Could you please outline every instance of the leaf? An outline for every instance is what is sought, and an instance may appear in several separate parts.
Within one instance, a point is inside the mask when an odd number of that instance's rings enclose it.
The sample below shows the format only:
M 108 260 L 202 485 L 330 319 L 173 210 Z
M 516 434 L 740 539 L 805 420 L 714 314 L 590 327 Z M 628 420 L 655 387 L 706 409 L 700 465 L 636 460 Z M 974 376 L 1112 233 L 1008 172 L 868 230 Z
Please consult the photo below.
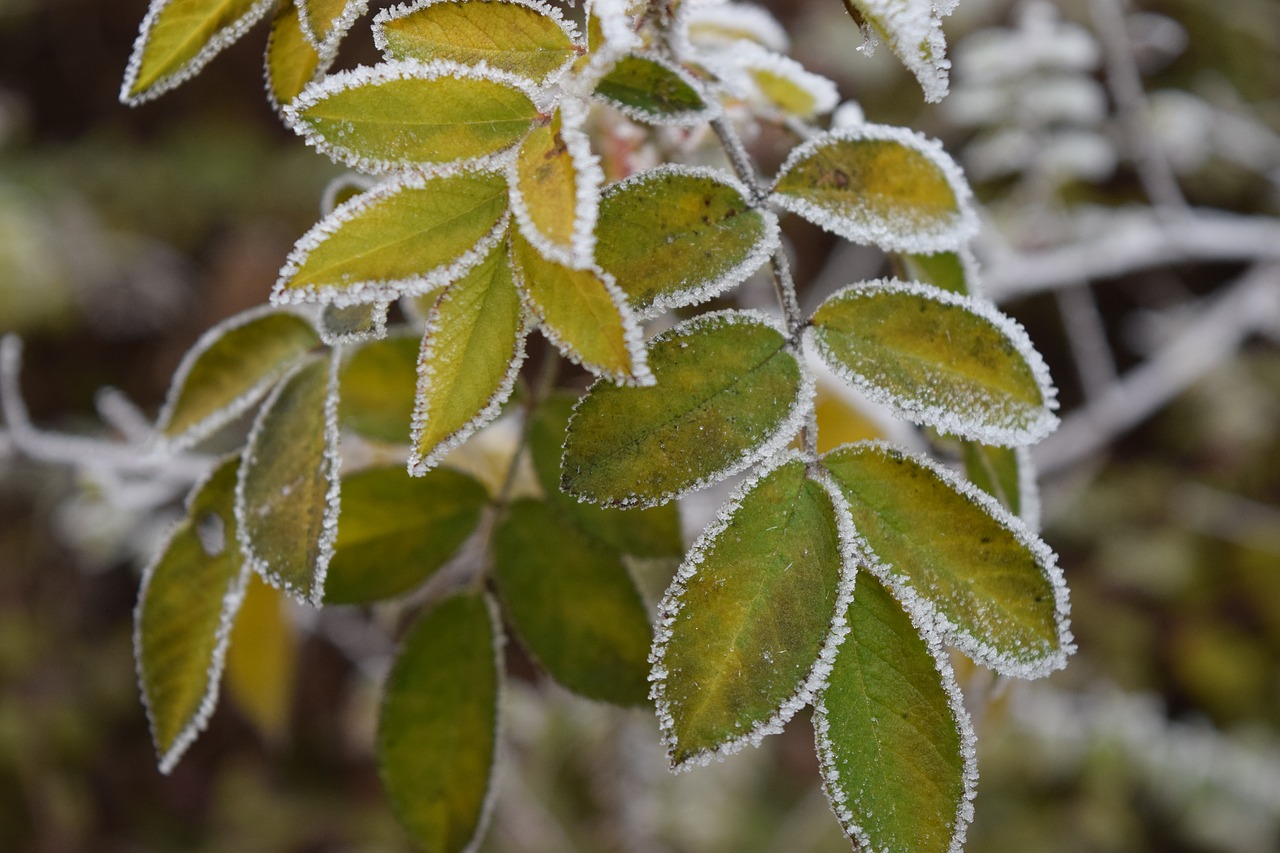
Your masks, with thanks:
M 413 413 L 410 473 L 421 475 L 496 416 L 511 393 L 525 354 L 526 320 L 515 285 L 506 244 L 498 244 L 474 270 L 442 293 L 428 318 L 417 368 L 417 390 Z
M 366 340 L 384 338 L 387 334 L 386 321 L 390 303 L 385 302 L 361 303 L 342 306 L 327 304 L 323 306 L 318 325 L 321 338 L 327 346 L 348 345 L 362 342 Z
M 782 54 L 767 49 L 751 41 L 740 41 L 725 49 L 718 60 L 731 66 L 736 73 L 745 74 L 763 102 L 784 113 L 808 120 L 833 110 L 839 102 L 838 89 L 831 80 L 808 71 L 799 63 Z
M 645 606 L 618 553 L 580 531 L 545 502 L 525 499 L 514 503 L 494 536 L 495 575 L 504 609 L 526 648 L 558 683 L 588 698 L 624 705 L 642 705 L 647 695 L 647 656 L 653 636 Z
M 647 365 L 641 327 L 626 305 L 625 297 L 608 274 L 596 269 L 576 270 L 546 259 L 517 232 L 511 237 L 511 256 L 518 287 L 528 309 L 536 317 L 545 336 L 568 358 L 597 374 L 621 382 L 650 385 L 652 379 Z
M 420 346 L 418 337 L 401 334 L 359 345 L 341 367 L 339 374 L 339 422 L 342 427 L 366 438 L 390 444 L 404 444 L 410 437 L 417 363 Z
M 744 483 L 694 545 L 663 599 L 653 653 L 652 692 L 672 767 L 709 763 L 779 731 L 821 683 L 843 635 L 839 630 L 853 577 L 842 578 L 842 556 L 835 503 L 824 485 L 807 477 L 805 460 L 790 452 L 761 475 Z
M 498 173 L 468 172 L 447 177 L 399 176 L 340 205 L 297 242 L 272 292 L 273 303 L 326 302 L 344 305 L 416 295 L 457 280 L 484 257 L 504 236 L 509 192 L 504 178 Z
M 973 730 L 951 667 L 939 643 L 921 638 L 926 627 L 914 623 L 875 577 L 861 573 L 847 617 L 849 634 L 836 656 L 827 687 L 815 704 L 814 725 L 825 790 L 845 831 L 861 849 L 898 853 L 959 853 L 971 816 L 977 772 Z
M 980 296 L 976 261 L 970 251 L 965 248 L 958 251 L 947 251 L 930 254 L 899 253 L 894 257 L 902 271 L 901 278 L 916 281 L 962 295 Z
M 285 611 L 287 603 L 282 594 L 256 576 L 251 576 L 231 636 L 226 658 L 226 680 L 229 693 L 244 715 L 268 742 L 280 742 L 287 732 L 297 666 L 297 643 Z
M 962 444 L 962 454 L 966 476 L 976 486 L 999 501 L 1002 506 L 1015 516 L 1022 516 L 1020 496 L 1022 475 L 1022 460 L 1018 449 L 999 447 L 968 441 Z
M 934 626 L 944 638 L 975 661 L 1009 676 L 1035 678 L 1062 667 L 1073 648 L 1068 616 L 1067 590 L 1053 553 L 1038 537 L 986 495 L 931 461 L 879 443 L 859 443 L 828 453 L 822 461 L 847 499 L 868 568 L 885 583 L 919 623 Z
M 614 550 L 625 554 L 654 558 L 681 557 L 684 553 L 678 504 L 672 503 L 657 507 L 622 510 L 582 503 L 560 491 L 560 467 L 567 426 L 577 396 L 562 394 L 551 396 L 538 407 L 528 427 L 528 442 L 533 466 L 549 503 L 558 509 L 580 530 Z
M 123 103 L 135 106 L 171 90 L 197 74 L 213 57 L 240 38 L 254 24 L 274 8 L 276 0 L 152 0 L 133 48 L 119 96 Z
M 876 37 L 882 38 L 919 82 L 927 102 L 938 102 L 947 94 L 950 63 L 945 54 L 946 46 L 940 18 L 950 9 L 930 0 L 844 0 L 847 10 L 862 29 L 869 44 L 874 45 Z
M 616 108 L 629 118 L 648 124 L 686 126 L 704 123 L 714 115 L 714 109 L 702 96 L 694 79 L 682 69 L 651 56 L 629 55 L 621 58 L 610 71 L 601 78 L 595 91 L 596 96 Z
M 349 30 L 355 21 L 366 12 L 369 0 L 294 0 L 298 5 L 301 30 L 314 49 L 323 54 L 335 53 L 339 43 Z
M 409 477 L 402 466 L 364 470 L 343 478 L 341 524 L 325 584 L 325 604 L 367 603 L 393 597 L 417 587 L 446 563 L 472 534 L 488 501 L 488 493 L 481 484 L 463 473 L 440 468 L 419 478 Z
M 448 853 L 473 850 L 487 825 L 499 723 L 497 717 L 502 681 L 499 623 L 495 605 L 488 598 L 468 593 L 448 599 L 421 616 L 405 640 L 388 678 L 381 712 L 376 752 L 381 777 L 396 816 L 420 849 Z
M 701 315 L 652 340 L 649 347 L 649 364 L 657 383 L 652 387 L 626 387 L 599 380 L 579 402 L 569 428 L 562 465 L 562 488 L 584 500 L 618 506 L 657 505 L 739 472 L 782 449 L 800 427 L 812 402 L 812 382 L 789 348 L 785 337 L 766 316 L 740 310 Z
M 410 167 L 439 166 L 484 159 L 517 143 L 530 130 L 538 114 L 527 82 L 506 73 L 439 60 L 426 65 L 410 59 L 336 73 L 306 87 L 283 111 L 287 122 L 312 146 L 333 159 L 364 172 L 387 173 Z
M 236 543 L 236 524 L 232 509 L 238 457 L 224 460 L 206 479 L 192 490 L 185 517 L 175 526 L 155 559 L 144 572 L 134 619 L 134 642 L 138 679 L 162 773 L 168 773 L 205 726 L 216 705 L 228 638 L 243 596 L 247 576 Z
M 773 202 L 824 229 L 854 242 L 873 244 L 887 250 L 924 253 L 957 249 L 976 233 L 978 222 L 971 205 L 971 193 L 960 171 L 937 142 L 901 128 L 880 125 L 864 124 L 820 134 L 794 149 L 781 168 L 774 190 Z
M 600 201 L 596 253 L 598 264 L 615 277 L 629 304 L 644 319 L 673 308 L 698 304 L 737 286 L 759 268 L 778 245 L 777 219 L 768 209 L 750 206 L 748 189 L 719 170 L 668 165 L 644 171 L 606 188 Z
M 489 67 L 519 75 L 541 83 L 562 72 L 578 53 L 575 28 L 555 7 L 523 0 L 428 0 L 381 11 L 374 19 L 374 41 L 387 59 L 448 60 L 471 65 L 486 63 Z
M 336 56 L 336 51 L 321 55 L 303 33 L 296 3 L 292 0 L 286 0 L 279 4 L 273 23 L 266 50 L 264 75 L 268 95 L 273 105 L 278 109 L 294 100 L 308 84 L 328 70 Z
M 211 328 L 186 353 L 174 374 L 156 429 L 169 448 L 177 450 L 192 446 L 250 409 L 282 375 L 321 342 L 309 322 L 295 314 L 264 308 L 243 312 Z
M 282 588 L 302 602 L 319 606 L 337 527 L 340 488 L 338 479 L 337 386 L 335 356 L 328 359 L 314 358 L 302 363 L 278 384 L 259 412 L 249 436 L 241 466 L 236 495 L 236 517 L 241 548 L 247 563 L 272 585 Z
M 809 336 L 822 358 L 840 377 L 907 420 L 936 427 L 943 432 L 1002 446 L 1032 444 L 1051 432 L 1059 422 L 1051 410 L 1058 404 L 1046 367 L 1022 328 L 988 303 L 915 283 L 879 280 L 845 288 L 827 299 L 814 314 Z

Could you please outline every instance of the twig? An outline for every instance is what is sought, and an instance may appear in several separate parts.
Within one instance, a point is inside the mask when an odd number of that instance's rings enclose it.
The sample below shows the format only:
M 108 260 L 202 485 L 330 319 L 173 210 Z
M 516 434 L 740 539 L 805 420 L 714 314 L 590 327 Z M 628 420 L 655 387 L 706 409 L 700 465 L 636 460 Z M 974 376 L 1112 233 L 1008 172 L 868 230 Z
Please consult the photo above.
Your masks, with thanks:
M 1054 292 L 1075 366 L 1087 399 L 1095 398 L 1116 380 L 1117 370 L 1105 332 L 1105 327 L 1093 295 L 1088 286 L 1061 289 Z

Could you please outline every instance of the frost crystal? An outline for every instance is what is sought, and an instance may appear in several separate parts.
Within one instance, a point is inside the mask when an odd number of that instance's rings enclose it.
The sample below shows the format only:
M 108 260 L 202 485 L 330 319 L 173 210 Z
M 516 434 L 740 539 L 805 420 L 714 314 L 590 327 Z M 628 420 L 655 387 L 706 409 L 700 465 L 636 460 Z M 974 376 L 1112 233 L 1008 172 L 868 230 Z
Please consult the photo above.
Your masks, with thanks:
M 927 102 L 941 101 L 947 94 L 950 63 L 945 54 L 946 46 L 940 18 L 951 13 L 957 0 L 942 0 L 938 4 L 931 0 L 849 0 L 850 4 L 856 7 L 864 18 L 863 33 L 866 42 L 860 49 L 869 55 L 874 48 L 879 34 L 883 34 L 893 51 L 920 83 Z
M 298 14 L 300 27 L 304 36 L 312 45 L 321 57 L 332 56 L 336 54 L 340 42 L 357 19 L 364 15 L 368 7 L 368 0 L 347 0 L 340 13 L 328 22 L 328 29 L 322 33 L 317 26 L 317 22 L 312 20 L 311 7 L 313 0 L 294 0 Z

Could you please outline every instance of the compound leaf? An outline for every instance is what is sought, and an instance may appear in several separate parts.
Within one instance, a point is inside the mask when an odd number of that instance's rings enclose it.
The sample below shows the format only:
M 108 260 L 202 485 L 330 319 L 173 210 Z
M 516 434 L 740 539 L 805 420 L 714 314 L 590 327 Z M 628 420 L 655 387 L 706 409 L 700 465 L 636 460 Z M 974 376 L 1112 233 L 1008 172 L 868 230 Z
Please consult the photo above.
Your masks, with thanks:
M 390 444 L 403 444 L 410 439 L 416 371 L 420 342 L 416 336 L 395 335 L 384 339 L 365 343 L 357 347 L 341 366 L 339 376 L 339 422 L 342 427 L 366 438 Z
M 945 54 L 945 39 L 942 29 L 940 7 L 951 8 L 944 4 L 934 3 L 929 0 L 843 0 L 850 14 L 862 28 L 866 39 L 873 43 L 878 36 L 884 40 L 921 85 L 927 102 L 938 102 L 945 96 L 948 89 L 948 72 L 950 63 Z
M 610 71 L 601 78 L 594 94 L 630 118 L 644 123 L 662 125 L 688 125 L 704 123 L 710 116 L 712 109 L 702 96 L 696 83 L 684 70 L 654 57 L 630 55 L 621 58 Z
M 581 126 L 585 112 L 556 108 L 548 123 L 539 123 L 526 137 L 510 167 L 512 205 L 521 233 L 546 259 L 577 269 L 592 266 L 599 191 L 603 176 L 598 160 L 591 151 L 589 141 Z
M 305 87 L 328 69 L 337 54 L 332 52 L 322 55 L 303 33 L 296 3 L 291 1 L 280 4 L 274 19 L 265 54 L 265 78 L 268 95 L 277 108 L 292 102 Z
M 282 593 L 251 574 L 231 636 L 226 658 L 226 681 L 229 694 L 242 713 L 268 742 L 279 742 L 287 732 L 297 666 L 297 642 L 286 611 L 287 602 Z

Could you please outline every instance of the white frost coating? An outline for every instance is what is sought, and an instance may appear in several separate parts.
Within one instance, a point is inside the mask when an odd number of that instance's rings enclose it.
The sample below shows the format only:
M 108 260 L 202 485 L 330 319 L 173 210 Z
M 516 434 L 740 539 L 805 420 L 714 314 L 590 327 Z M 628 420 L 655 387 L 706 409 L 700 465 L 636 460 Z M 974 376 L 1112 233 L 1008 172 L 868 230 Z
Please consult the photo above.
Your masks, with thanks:
M 286 124 L 305 139 L 306 144 L 336 161 L 366 173 L 393 173 L 409 167 L 438 174 L 454 173 L 459 170 L 483 168 L 504 161 L 511 148 L 485 156 L 441 161 L 421 161 L 407 158 L 385 159 L 365 157 L 344 146 L 339 139 L 351 129 L 337 131 L 337 140 L 316 131 L 301 114 L 334 96 L 353 89 L 378 86 L 395 81 L 412 80 L 427 82 L 443 79 L 487 81 L 507 86 L 523 94 L 536 106 L 541 92 L 526 78 L 490 67 L 483 63 L 470 65 L 439 59 L 426 62 L 410 59 L 402 59 L 338 72 L 309 83 L 296 98 L 281 110 Z
M 661 66 L 677 77 L 695 92 L 704 105 L 702 109 L 694 109 L 668 113 L 652 112 L 619 102 L 597 91 L 592 93 L 596 99 L 611 106 L 628 118 L 640 123 L 658 127 L 692 127 L 704 125 L 720 115 L 721 109 L 717 100 L 709 96 L 704 86 L 684 69 L 654 54 L 636 52 L 634 56 Z M 601 76 L 606 76 L 610 69 L 606 69 Z
M 866 123 L 865 113 L 858 101 L 848 100 L 841 103 L 834 111 L 831 118 L 831 129 L 836 130 L 857 127 Z
M 753 209 L 763 217 L 765 229 L 763 237 L 742 262 L 725 271 L 717 279 L 696 281 L 677 291 L 659 294 L 647 308 L 636 312 L 640 320 L 650 320 L 670 310 L 703 303 L 742 283 L 762 266 L 771 256 L 779 244 L 780 234 L 777 217 L 773 212 L 762 207 Z M 632 175 L 606 188 L 606 195 L 644 186 L 656 179 L 670 175 L 680 175 L 704 178 L 729 187 L 741 197 L 749 207 L 752 192 L 731 174 L 720 169 L 679 164 L 665 164 Z
M 785 80 L 809 96 L 813 103 L 812 110 L 796 114 L 803 118 L 829 113 L 839 102 L 839 94 L 835 82 L 805 69 L 803 65 L 790 58 L 767 49 L 753 42 L 740 41 L 715 53 L 706 61 L 718 70 L 723 67 L 729 80 L 744 75 L 752 92 L 752 99 L 765 106 L 777 109 L 781 108 L 750 75 L 750 71 L 759 71 L 774 75 Z
M 504 213 L 493 229 L 474 246 L 449 263 L 404 279 L 374 279 L 336 284 L 309 285 L 303 288 L 288 288 L 287 283 L 298 274 L 313 251 L 347 224 L 386 199 L 407 190 L 425 189 L 431 181 L 441 179 L 440 175 L 424 175 L 407 172 L 388 179 L 371 190 L 346 201 L 315 225 L 298 240 L 288 256 L 269 298 L 274 305 L 301 303 L 331 303 L 340 307 L 375 301 L 388 301 L 404 296 L 420 295 L 456 280 L 471 270 L 506 236 L 509 213 Z
M 983 422 L 984 414 L 995 412 L 998 404 L 993 400 L 975 400 L 968 411 L 952 405 L 941 405 L 925 396 L 909 397 L 890 391 L 844 364 L 827 344 L 819 326 L 809 326 L 805 333 L 805 342 L 814 347 L 835 374 L 875 401 L 906 420 L 935 427 L 942 432 L 999 446 L 1024 446 L 1039 441 L 1055 429 L 1059 421 L 1053 412 L 1058 406 L 1057 393 L 1048 372 L 1048 368 L 1021 325 L 995 308 L 993 303 L 916 282 L 905 282 L 894 279 L 880 279 L 848 286 L 827 299 L 845 302 L 882 293 L 909 295 L 960 308 L 987 321 L 1012 345 L 1029 367 L 1043 401 L 1036 419 L 1023 426 Z
M 376 179 L 354 172 L 349 172 L 331 179 L 326 185 L 322 194 L 320 205 L 322 218 L 332 214 L 339 205 L 338 196 L 347 190 L 355 189 L 357 193 L 364 193 L 374 188 L 377 184 Z
M 604 42 L 602 47 L 616 56 L 620 56 L 641 46 L 641 40 L 634 28 L 633 15 L 631 11 L 633 0 L 587 0 L 586 9 L 588 17 L 593 16 L 599 20 Z
M 679 36 L 698 46 L 723 46 L 744 39 L 749 39 L 771 50 L 786 53 L 790 48 L 787 32 L 765 8 L 747 3 L 726 3 L 714 5 L 683 4 L 679 7 L 676 31 Z
M 370 304 L 370 328 L 363 330 L 352 330 L 334 329 L 328 325 L 327 308 L 338 310 L 357 306 L 324 306 L 320 312 L 316 326 L 322 341 L 327 346 L 334 347 L 339 345 L 359 343 L 370 340 L 378 340 L 387 337 L 387 321 L 390 303 L 384 299 Z
M 522 236 L 547 260 L 578 270 L 593 268 L 596 241 L 595 230 L 597 221 L 601 187 L 605 180 L 599 157 L 592 152 L 589 138 L 582 129 L 588 112 L 576 98 L 565 98 L 560 102 L 561 136 L 573 165 L 575 196 L 574 222 L 569 245 L 555 243 L 541 232 L 533 222 L 520 186 L 518 157 L 511 158 L 507 169 L 511 208 Z
M 944 690 L 960 742 L 960 755 L 962 762 L 963 793 L 955 815 L 948 853 L 961 853 L 974 812 L 973 805 L 978 777 L 975 732 L 947 653 L 931 625 L 918 619 L 918 614 L 907 608 L 906 614 L 927 647 Z M 858 823 L 857 802 L 850 802 L 847 792 L 841 787 L 836 755 L 836 745 L 830 736 L 830 715 L 825 703 L 825 684 L 814 703 L 813 727 L 824 791 L 836 816 L 846 833 L 857 840 L 861 849 L 869 851 L 876 849 L 866 830 Z M 833 482 L 831 486 L 833 495 L 840 494 Z
M 855 204 L 838 211 L 819 206 L 805 199 L 775 192 L 770 198 L 773 202 L 830 232 L 854 242 L 871 243 L 884 249 L 923 254 L 957 250 L 966 244 L 979 230 L 979 221 L 972 203 L 972 192 L 959 167 L 937 141 L 901 127 L 875 124 L 862 124 L 820 134 L 793 149 L 779 171 L 775 186 L 796 165 L 830 144 L 839 142 L 878 141 L 894 142 L 917 151 L 942 173 L 955 198 L 957 213 L 951 215 L 948 222 L 923 229 L 907 215 L 886 219 L 869 215 Z
M 935 475 L 946 485 L 983 510 L 1013 535 L 1016 541 L 1029 551 L 1051 586 L 1054 597 L 1058 647 L 1053 653 L 1036 660 L 1019 660 L 1007 656 L 948 619 L 927 597 L 928 590 L 916 590 L 907 578 L 882 562 L 861 535 L 857 533 L 857 545 L 864 557 L 864 567 L 880 579 L 909 614 L 914 624 L 933 631 L 968 657 L 1002 675 L 1026 679 L 1040 678 L 1065 667 L 1067 658 L 1075 651 L 1074 638 L 1070 626 L 1070 605 L 1068 588 L 1053 551 L 1020 519 L 1009 513 L 997 500 L 956 473 L 922 454 L 907 453 L 885 441 L 859 442 L 855 446 L 871 448 L 881 453 L 898 452 Z
M 851 0 L 868 21 L 862 27 L 865 43 L 859 49 L 870 56 L 878 39 L 878 30 L 882 32 L 890 47 L 920 84 L 927 102 L 939 102 L 946 96 L 949 84 L 948 75 L 951 64 L 945 55 L 946 46 L 940 18 L 954 8 L 956 0 L 941 0 L 940 4 L 929 0 Z
M 175 453 L 189 448 L 246 412 L 297 362 L 288 363 L 265 375 L 251 388 L 226 406 L 172 438 L 163 437 L 163 431 L 172 420 L 179 397 L 194 366 L 200 358 L 229 332 L 269 315 L 285 313 L 303 317 L 299 311 L 265 305 L 252 308 L 225 320 L 208 329 L 184 355 L 173 375 L 165 401 L 157 419 L 153 440 L 155 448 L 167 453 Z
M 178 69 L 160 78 L 148 88 L 135 95 L 130 94 L 137 80 L 145 52 L 158 19 L 173 4 L 175 0 L 152 0 L 134 44 L 119 94 L 119 101 L 130 106 L 137 106 L 175 88 L 198 74 L 218 53 L 235 42 L 277 5 L 275 0 L 260 0 L 240 17 L 212 35 L 194 57 Z
M 271 28 L 264 53 L 263 70 L 264 87 L 269 103 L 280 118 L 284 120 L 283 105 L 276 96 L 275 89 L 272 79 L 271 59 L 277 32 L 276 24 L 280 18 L 277 17 Z M 327 53 L 318 53 L 318 64 L 312 76 L 312 81 L 320 78 L 327 74 L 337 57 L 337 41 Z
M 368 6 L 368 0 L 347 0 L 341 12 L 329 22 L 328 31 L 321 33 L 310 15 L 310 7 L 312 0 L 293 0 L 298 13 L 300 28 L 303 35 L 321 57 L 336 55 L 339 44 L 356 20 L 366 13 Z
M 1017 464 L 1019 499 L 1019 517 L 1031 532 L 1038 534 L 1041 528 L 1041 506 L 1040 493 L 1036 468 L 1030 448 L 1023 446 L 1014 449 Z

